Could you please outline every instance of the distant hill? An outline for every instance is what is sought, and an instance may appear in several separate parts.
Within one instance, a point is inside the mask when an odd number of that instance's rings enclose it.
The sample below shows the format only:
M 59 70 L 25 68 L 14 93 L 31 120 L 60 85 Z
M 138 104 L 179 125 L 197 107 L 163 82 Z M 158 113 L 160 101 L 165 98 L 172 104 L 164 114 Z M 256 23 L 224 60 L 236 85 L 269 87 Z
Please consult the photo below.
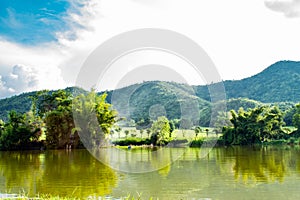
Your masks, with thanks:
M 29 93 L 23 93 L 23 94 L 0 100 L 0 119 L 5 120 L 6 122 L 8 113 L 10 110 L 14 110 L 21 113 L 24 113 L 30 110 L 31 106 L 31 100 L 29 97 L 37 93 L 35 92 L 31 92 Z
M 156 119 L 158 116 L 165 115 L 170 119 L 178 119 L 182 117 L 192 120 L 192 119 L 196 119 L 200 112 L 193 109 L 197 106 L 199 110 L 206 108 L 210 106 L 210 102 L 209 102 L 198 97 L 195 94 L 192 87 L 184 84 L 180 84 L 172 82 L 152 81 L 150 82 L 146 82 L 139 84 L 135 84 L 131 86 L 116 90 L 107 92 L 108 94 L 108 102 L 113 104 L 114 108 L 118 111 L 121 116 L 139 121 L 147 118 L 152 119 Z
M 238 98 L 242 97 L 247 98 L 266 103 L 283 102 L 300 102 L 300 62 L 288 61 L 281 61 L 272 65 L 261 72 L 251 77 L 240 80 L 232 81 L 224 81 L 226 93 L 228 99 L 234 98 Z M 210 99 L 208 91 L 206 86 L 194 86 L 196 92 L 198 97 L 208 100 Z
M 177 119 L 183 116 L 185 118 L 195 119 L 198 117 L 188 114 L 191 113 L 200 115 L 200 123 L 207 126 L 209 122 L 210 112 L 212 107 L 207 86 L 190 86 L 173 82 L 151 81 L 133 85 L 112 91 L 105 91 L 108 94 L 107 101 L 113 104 L 114 108 L 119 112 L 121 116 L 138 121 L 157 117 L 157 115 L 165 115 L 170 119 Z M 300 62 L 286 61 L 281 61 L 272 65 L 261 72 L 251 77 L 240 80 L 232 81 L 224 81 L 227 98 L 227 110 L 238 110 L 241 106 L 245 109 L 252 108 L 259 105 L 266 104 L 277 104 L 284 110 L 288 110 L 293 104 L 300 101 Z M 30 96 L 36 94 L 36 92 L 31 92 L 5 99 L 0 99 L 0 119 L 7 120 L 7 115 L 8 111 L 13 110 L 24 113 L 30 110 L 31 104 Z M 70 92 L 79 93 L 83 90 L 74 87 L 64 89 Z M 199 110 L 195 111 L 196 106 Z M 220 105 L 216 104 L 216 107 Z
M 31 96 L 35 96 L 37 93 L 37 91 L 33 91 L 35 92 L 31 92 L 25 93 L 8 98 L 2 99 L 0 99 L 0 119 L 4 120 L 2 121 L 7 121 L 8 112 L 12 110 L 14 110 L 21 113 L 25 113 L 29 111 L 31 109 L 32 103 Z M 66 91 L 76 95 L 77 94 L 81 93 L 83 90 L 79 88 L 75 87 L 69 87 L 65 89 Z M 50 93 L 54 92 L 56 90 L 49 90 L 51 91 L 47 91 Z

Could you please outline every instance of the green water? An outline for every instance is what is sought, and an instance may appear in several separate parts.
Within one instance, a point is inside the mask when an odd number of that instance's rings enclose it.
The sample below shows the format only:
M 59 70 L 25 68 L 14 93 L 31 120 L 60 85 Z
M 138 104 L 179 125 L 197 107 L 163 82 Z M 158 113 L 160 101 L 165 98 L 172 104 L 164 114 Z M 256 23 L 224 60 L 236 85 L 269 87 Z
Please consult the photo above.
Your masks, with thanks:
M 149 164 L 154 167 L 159 167 L 161 163 L 172 163 L 161 170 L 145 173 L 129 173 L 116 171 L 102 164 L 85 150 L 60 151 L 6 152 L 0 152 L 0 193 L 19 193 L 23 191 L 31 196 L 38 194 L 48 194 L 83 198 L 103 196 L 117 198 L 131 194 L 137 196 L 137 192 L 142 194 L 143 199 L 151 197 L 162 199 L 287 199 L 300 199 L 300 149 L 296 147 L 272 147 L 247 147 L 215 148 L 210 151 L 208 155 L 203 157 L 204 149 L 193 148 L 187 149 L 167 149 L 163 155 L 151 154 L 151 150 L 145 149 L 126 151 L 126 159 L 120 161 L 124 169 L 130 169 L 130 159 L 134 158 L 142 165 Z

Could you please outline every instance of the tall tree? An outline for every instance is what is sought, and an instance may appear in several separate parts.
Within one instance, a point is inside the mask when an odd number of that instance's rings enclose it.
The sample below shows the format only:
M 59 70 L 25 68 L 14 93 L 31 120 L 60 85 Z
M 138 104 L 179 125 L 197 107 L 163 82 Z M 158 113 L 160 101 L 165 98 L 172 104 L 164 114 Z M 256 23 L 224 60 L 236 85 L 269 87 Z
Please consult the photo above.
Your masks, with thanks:
M 40 114 L 45 115 L 46 133 L 46 142 L 48 147 L 53 148 L 63 148 L 71 146 L 73 147 L 77 147 L 79 143 L 79 139 L 78 132 L 74 131 L 75 125 L 73 120 L 72 107 L 72 102 L 73 98 L 72 98 L 71 94 L 63 90 L 59 90 L 49 95 L 51 96 L 44 96 L 44 101 L 42 105 L 45 107 L 40 107 Z
M 163 145 L 167 144 L 170 140 L 171 139 L 171 135 L 169 121 L 166 117 L 162 116 L 163 117 L 158 117 L 158 119 L 157 120 L 153 122 L 151 129 L 152 133 L 151 138 L 152 143 L 156 145 Z
M 261 106 L 245 111 L 242 109 L 239 110 L 237 114 L 233 109 L 231 112 L 231 118 L 230 120 L 234 127 L 227 127 L 223 128 L 223 138 L 226 143 L 233 144 L 251 144 L 263 141 L 269 139 L 277 139 L 281 138 L 285 136 L 282 130 L 282 125 L 284 124 L 282 112 L 276 107 L 271 107 Z
M 80 95 L 74 99 L 73 111 L 76 123 L 76 128 L 79 132 L 82 140 L 86 147 L 89 148 L 101 147 L 102 146 L 107 145 L 107 137 L 110 132 L 110 130 L 113 126 L 118 120 L 116 111 L 112 109 L 111 104 L 107 103 L 105 100 L 107 96 L 105 93 L 100 96 L 93 90 L 86 95 Z
M 296 111 L 294 115 L 293 116 L 293 125 L 297 128 L 297 132 L 300 133 L 300 104 L 297 104 L 296 107 Z

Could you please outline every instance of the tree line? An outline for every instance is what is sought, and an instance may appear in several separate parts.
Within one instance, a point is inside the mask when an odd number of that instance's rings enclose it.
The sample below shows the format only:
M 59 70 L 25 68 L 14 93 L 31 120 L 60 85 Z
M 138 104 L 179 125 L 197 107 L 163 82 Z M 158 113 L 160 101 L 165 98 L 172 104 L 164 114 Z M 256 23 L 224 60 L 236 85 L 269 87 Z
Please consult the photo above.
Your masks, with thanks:
M 61 148 L 74 148 L 83 147 L 82 142 L 79 136 L 80 132 L 85 135 L 89 134 L 89 139 L 104 138 L 110 131 L 110 130 L 117 120 L 117 112 L 111 108 L 111 105 L 105 102 L 106 94 L 99 95 L 94 91 L 88 92 L 75 96 L 71 93 L 64 90 L 60 90 L 53 92 L 45 91 L 41 91 L 30 97 L 32 104 L 30 111 L 24 114 L 19 113 L 13 110 L 8 113 L 8 121 L 6 122 L 0 119 L 0 150 L 12 150 L 42 148 L 60 149 Z M 75 126 L 74 119 L 74 111 L 77 117 L 83 117 L 82 121 L 91 119 L 87 118 L 92 114 L 95 115 L 99 127 L 87 127 L 86 129 L 82 129 L 82 127 Z M 100 129 L 102 131 L 94 131 Z M 85 122 L 89 123 L 90 121 Z
M 250 109 L 246 111 L 241 107 L 238 112 L 231 110 L 229 114 L 230 115 L 229 119 L 230 123 L 222 127 L 222 131 L 223 135 L 222 138 L 226 144 L 246 145 L 251 144 L 268 142 L 274 140 L 284 140 L 293 138 L 295 139 L 300 137 L 300 103 L 295 106 L 295 111 L 292 117 L 292 123 L 296 130 L 290 131 L 283 127 L 285 125 L 284 118 L 284 113 L 276 106 L 261 106 Z
M 121 129 L 116 124 L 119 120 L 117 111 L 113 109 L 111 104 L 107 103 L 106 99 L 107 97 L 106 93 L 99 95 L 94 90 L 74 95 L 70 92 L 62 90 L 52 92 L 46 91 L 40 91 L 29 97 L 32 104 L 29 112 L 23 114 L 13 110 L 8 113 L 8 120 L 5 122 L 0 119 L 0 150 L 11 150 L 41 148 L 60 149 L 60 148 L 99 147 L 107 144 L 109 134 L 116 132 L 120 132 Z M 232 110 L 228 113 L 221 113 L 217 116 L 214 116 L 214 125 L 216 136 L 221 135 L 220 139 L 226 145 L 244 145 L 267 142 L 273 140 L 296 138 L 300 138 L 300 104 L 296 104 L 293 108 L 285 112 L 275 105 L 261 105 L 245 110 L 241 108 L 237 111 Z M 196 140 L 201 129 L 198 125 L 194 126 L 192 122 L 187 119 L 174 119 L 170 120 L 165 116 L 161 116 L 154 120 L 143 119 L 132 124 L 141 131 L 146 130 L 149 137 L 139 143 L 151 144 L 159 146 L 167 144 L 174 139 L 173 131 L 176 129 L 194 129 Z M 285 119 L 288 115 L 289 125 L 293 125 L 296 129 L 293 131 L 287 131 L 285 125 Z M 208 129 L 206 129 L 208 136 Z

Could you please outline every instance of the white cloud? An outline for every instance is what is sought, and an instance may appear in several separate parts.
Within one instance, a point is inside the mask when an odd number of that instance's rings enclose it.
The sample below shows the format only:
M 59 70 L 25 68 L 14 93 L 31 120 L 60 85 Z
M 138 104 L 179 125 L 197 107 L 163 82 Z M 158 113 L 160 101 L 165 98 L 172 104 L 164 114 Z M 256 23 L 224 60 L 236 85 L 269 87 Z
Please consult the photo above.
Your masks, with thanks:
M 11 73 L 10 74 L 6 76 L 0 77 L 0 92 L 1 90 L 0 98 L 2 98 L 8 95 L 18 94 L 19 93 L 29 91 L 36 89 L 37 89 L 38 83 L 38 73 L 32 68 L 22 65 L 15 65 L 12 69 Z
M 261 71 L 266 67 L 280 60 L 299 60 L 300 47 L 298 37 L 300 34 L 299 21 L 288 21 L 272 12 L 271 14 L 260 0 L 244 1 L 236 0 L 220 1 L 216 0 L 210 1 L 205 1 L 191 0 L 186 2 L 178 0 L 164 1 L 164 6 L 157 2 L 151 3 L 147 0 L 140 1 L 136 0 L 104 0 L 100 1 L 94 0 L 89 1 L 93 6 L 86 6 L 81 12 L 86 13 L 93 9 L 92 15 L 86 15 L 77 19 L 83 21 L 91 29 L 87 30 L 78 30 L 76 34 L 78 38 L 72 41 L 62 37 L 60 42 L 68 48 L 68 57 L 62 64 L 62 71 L 65 78 L 72 82 L 76 79 L 76 75 L 84 61 L 91 52 L 93 50 L 104 41 L 120 33 L 140 28 L 160 28 L 172 30 L 183 34 L 195 41 L 204 48 L 217 66 L 223 79 L 239 79 L 253 75 Z
M 300 17 L 300 0 L 269 0 L 265 1 L 265 6 L 274 11 L 281 12 L 287 17 L 292 18 L 296 17 Z
M 63 88 L 67 85 L 63 79 L 61 75 L 61 71 L 59 67 L 60 63 L 63 59 L 64 55 L 61 51 L 59 47 L 54 45 L 48 44 L 47 47 L 26 47 L 11 43 L 2 41 L 0 41 L 0 75 L 2 76 L 1 81 L 0 98 L 17 94 L 28 91 L 44 89 L 54 89 Z
M 268 10 L 261 0 L 244 1 L 236 0 L 221 1 L 216 0 L 208 1 L 191 0 L 187 1 L 175 0 L 152 1 L 148 0 L 71 0 L 72 4 L 69 14 L 65 19 L 72 27 L 69 31 L 57 33 L 58 42 L 32 47 L 26 47 L 6 41 L 0 38 L 0 73 L 2 77 L 0 81 L 0 87 L 3 88 L 5 84 L 3 78 L 11 75 L 13 66 L 20 64 L 30 68 L 37 74 L 37 89 L 43 89 L 62 88 L 68 85 L 74 85 L 78 73 L 87 56 L 100 44 L 110 38 L 123 32 L 141 28 L 160 28 L 172 30 L 184 34 L 202 46 L 217 66 L 223 79 L 238 79 L 253 75 L 261 71 L 266 67 L 279 60 L 299 60 L 300 44 L 299 39 L 300 31 L 298 17 L 294 20 L 288 20 Z M 290 9 L 290 13 L 294 13 L 293 9 L 290 4 L 298 5 L 299 0 L 284 1 L 289 4 L 284 10 L 284 14 L 292 16 L 296 14 L 288 14 Z M 283 10 L 276 4 L 268 4 L 275 10 Z M 84 5 L 79 8 L 78 4 Z

